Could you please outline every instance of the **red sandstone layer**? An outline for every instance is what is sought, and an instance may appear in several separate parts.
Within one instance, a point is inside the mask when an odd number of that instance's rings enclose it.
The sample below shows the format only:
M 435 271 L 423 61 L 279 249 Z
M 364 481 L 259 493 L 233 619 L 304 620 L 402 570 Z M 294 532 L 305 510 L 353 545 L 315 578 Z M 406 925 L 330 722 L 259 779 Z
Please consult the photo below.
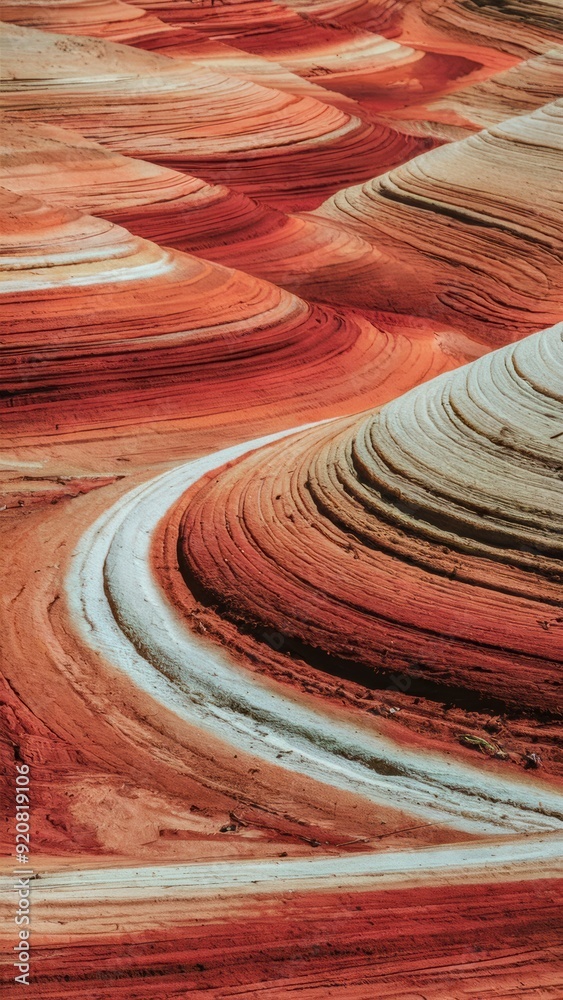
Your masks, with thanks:
M 260 195 L 279 207 L 312 207 L 340 186 L 344 163 L 348 178 L 364 179 L 405 160 L 430 144 L 383 125 L 375 125 L 310 98 L 299 98 L 236 78 L 223 77 L 208 70 L 194 69 L 188 63 L 102 41 L 94 42 L 11 26 L 5 33 L 4 73 L 13 81 L 4 93 L 3 104 L 8 114 L 73 128 L 115 150 L 241 188 L 249 195 Z M 240 119 L 245 121 L 244 133 L 240 131 Z
M 525 116 L 512 118 L 466 139 L 441 147 L 365 184 L 340 191 L 320 208 L 317 214 L 366 239 L 396 261 L 397 272 L 408 282 L 410 299 L 423 314 L 450 321 L 497 346 L 550 324 L 561 318 L 562 251 L 559 220 L 561 209 L 558 180 L 558 166 L 563 140 L 563 104 L 559 100 Z
M 561 20 L 558 0 L 517 0 L 507 5 L 470 0 L 206 0 L 5 1 L 4 87 L 1 385 L 0 532 L 8 566 L 0 593 L 3 645 L 0 753 L 11 803 L 15 759 L 28 763 L 33 779 L 32 993 L 97 1000 L 192 996 L 364 1000 L 559 998 L 557 834 L 561 827 L 559 702 L 561 654 L 561 347 L 556 328 L 493 355 L 481 356 L 561 320 Z M 339 419 L 243 455 L 242 441 L 326 417 Z M 12 976 L 12 896 L 6 893 L 3 975 L 6 996 L 22 995 Z M 11 866 L 13 822 L 1 834 Z

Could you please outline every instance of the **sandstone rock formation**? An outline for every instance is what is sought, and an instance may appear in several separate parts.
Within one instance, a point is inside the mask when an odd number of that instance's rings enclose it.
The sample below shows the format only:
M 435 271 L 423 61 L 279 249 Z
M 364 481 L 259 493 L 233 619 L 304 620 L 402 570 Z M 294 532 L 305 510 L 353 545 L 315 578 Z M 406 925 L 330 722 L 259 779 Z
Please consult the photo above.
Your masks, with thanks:
M 562 330 L 560 326 L 492 354 L 417 389 L 337 432 L 332 424 L 255 454 L 239 466 L 232 466 L 189 496 L 180 530 L 180 563 L 184 576 L 201 600 L 254 634 L 279 632 L 296 655 L 322 669 L 323 656 L 330 659 L 330 672 L 359 678 L 370 687 L 388 686 L 393 672 L 402 672 L 422 693 L 459 704 L 492 703 L 497 710 L 531 708 L 558 711 L 556 693 L 563 652 L 563 617 L 560 613 L 561 466 Z
M 4 31 L 3 73 L 9 82 L 2 99 L 7 115 L 18 114 L 28 119 L 73 128 L 115 150 L 200 175 L 206 179 L 240 187 L 248 194 L 264 197 L 277 206 L 312 207 L 341 185 L 344 163 L 347 177 L 361 179 L 405 160 L 429 143 L 382 125 L 373 124 L 307 97 L 300 98 L 234 78 L 225 78 L 208 70 L 192 69 L 189 63 L 100 40 L 94 41 L 11 26 Z M 246 123 L 241 133 L 240 120 Z
M 453 94 L 417 108 L 410 107 L 405 113 L 408 119 L 432 124 L 445 123 L 456 127 L 460 136 L 463 128 L 468 133 L 495 125 L 513 116 L 527 114 L 560 97 L 563 87 L 563 49 L 556 48 L 543 54 L 535 56 L 511 68 L 466 88 L 459 89 Z
M 8 350 L 2 364 L 5 430 L 30 434 L 58 430 L 85 430 L 93 424 L 115 429 L 136 421 L 185 418 L 195 426 L 212 423 L 215 427 L 268 417 L 268 410 L 282 403 L 285 414 L 324 416 L 364 400 L 382 401 L 395 395 L 398 386 L 412 385 L 456 364 L 455 353 L 441 350 L 438 337 L 398 335 L 379 329 L 361 315 L 313 305 L 273 285 L 247 275 L 136 237 L 120 226 L 67 209 L 47 207 L 36 199 L 4 192 L 3 219 L 9 252 L 4 261 L 4 337 Z
M 209 184 L 193 176 L 113 152 L 73 131 L 14 119 L 5 125 L 0 143 L 5 183 L 14 191 L 33 196 L 39 191 L 50 204 L 98 215 L 127 227 L 131 232 L 164 245 L 197 254 L 220 263 L 236 267 L 316 299 L 352 304 L 371 304 L 370 285 L 381 286 L 381 302 L 385 300 L 385 287 L 394 285 L 393 270 L 384 256 L 363 240 L 321 220 L 292 217 L 223 185 Z
M 563 633 L 561 561 L 563 403 L 561 176 L 563 22 L 559 0 L 0 0 L 4 118 L 0 202 L 0 534 L 6 567 L 0 589 L 0 753 L 6 809 L 1 838 L 9 869 L 16 860 L 16 774 L 30 768 L 30 855 L 31 994 L 50 1000 L 171 1000 L 203 994 L 226 999 L 455 1000 L 559 997 L 558 926 L 563 818 L 559 696 Z M 22 996 L 14 971 L 14 877 L 2 898 L 3 996 Z
M 561 316 L 562 256 L 559 219 L 561 210 L 559 167 L 563 138 L 563 103 L 559 100 L 528 115 L 510 119 L 466 139 L 436 149 L 387 174 L 338 193 L 318 210 L 319 217 L 330 219 L 376 245 L 396 261 L 418 309 L 427 315 L 441 317 L 498 345 L 554 322 Z

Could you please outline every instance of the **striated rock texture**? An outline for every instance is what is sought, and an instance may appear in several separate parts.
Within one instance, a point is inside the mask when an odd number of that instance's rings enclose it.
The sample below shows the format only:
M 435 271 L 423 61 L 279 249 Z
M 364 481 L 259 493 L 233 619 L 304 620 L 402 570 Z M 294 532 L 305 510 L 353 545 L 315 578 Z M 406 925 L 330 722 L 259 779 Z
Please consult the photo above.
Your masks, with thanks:
M 321 84 L 325 90 L 339 92 L 357 100 L 363 108 L 375 110 L 408 103 L 413 94 L 433 93 L 446 89 L 453 82 L 477 69 L 479 64 L 468 59 L 434 52 L 429 53 L 415 47 L 402 45 L 375 32 L 369 18 L 366 31 L 360 22 L 348 27 L 340 16 L 338 20 L 320 19 L 308 10 L 291 11 L 289 4 L 265 4 L 259 0 L 248 0 L 242 4 L 195 5 L 188 3 L 174 5 L 174 22 L 192 26 L 214 41 L 228 39 L 231 44 L 254 55 L 264 55 L 304 78 Z M 164 8 L 156 1 L 150 9 L 164 13 Z
M 563 102 L 557 101 L 525 116 L 510 119 L 466 139 L 434 150 L 366 184 L 341 191 L 319 209 L 319 217 L 329 219 L 368 240 L 396 260 L 397 269 L 409 284 L 409 297 L 423 313 L 444 319 L 486 338 L 491 344 L 501 344 L 558 320 L 562 313 L 563 249 L 560 238 L 561 190 L 560 158 L 563 147 Z
M 432 1000 L 458 995 L 460 988 L 475 993 L 509 998 L 516 981 L 519 989 L 540 997 L 535 985 L 541 980 L 543 996 L 557 997 L 558 976 L 550 958 L 558 946 L 559 885 L 555 878 L 520 884 L 443 885 L 439 887 L 355 892 L 292 892 L 265 902 L 263 898 L 224 901 L 222 908 L 198 901 L 198 911 L 205 913 L 205 941 L 191 911 L 186 913 L 186 923 L 164 935 L 162 929 L 111 936 L 106 945 L 81 943 L 54 956 L 48 948 L 42 949 L 38 981 L 44 998 L 72 997 L 89 1000 L 100 997 L 100 969 L 104 970 L 104 988 L 109 996 L 122 988 L 123 980 L 135 982 L 135 1000 L 153 1000 L 156 979 L 160 996 L 171 997 L 180 990 L 252 1000 L 261 996 L 291 997 L 297 990 L 309 1000 L 323 1000 L 327 989 L 356 997 L 407 1000 L 421 994 Z M 525 961 L 521 956 L 522 940 L 526 941 Z M 497 930 L 491 941 L 490 926 Z M 63 982 L 54 980 L 63 971 Z
M 393 672 L 400 672 L 424 694 L 456 703 L 561 712 L 556 696 L 563 653 L 563 616 L 561 612 L 562 440 L 559 424 L 563 399 L 563 329 L 559 326 L 490 355 L 414 390 L 374 414 L 337 429 L 331 424 L 258 452 L 191 490 L 180 529 L 180 564 L 184 578 L 199 599 L 256 636 L 277 631 L 300 658 L 322 669 L 323 657 L 330 657 L 330 670 L 374 686 L 388 685 Z
M 138 421 L 182 417 L 207 422 L 228 423 L 231 413 L 240 421 L 264 413 L 276 402 L 284 405 L 286 413 L 323 415 L 363 398 L 381 402 L 395 394 L 399 385 L 411 385 L 456 364 L 454 351 L 441 351 L 437 337 L 397 336 L 379 329 L 358 313 L 338 313 L 328 307 L 313 306 L 282 289 L 249 276 L 135 237 L 117 225 L 67 209 L 48 207 L 30 197 L 4 193 L 3 219 L 9 253 L 4 260 L 3 305 L 5 349 L 1 363 L 5 427 L 30 433 L 86 428 L 90 425 L 116 427 Z
M 453 43 L 469 39 L 522 57 L 527 52 L 541 52 L 555 43 L 561 43 L 563 30 L 558 0 L 503 0 L 499 3 L 488 0 L 424 0 L 420 3 L 413 0 L 403 3 L 407 16 L 413 14 L 432 30 L 448 36 Z
M 64 33 L 99 37 L 118 42 L 140 43 L 169 34 L 175 35 L 174 29 L 149 13 L 121 0 L 59 0 L 48 2 L 44 0 L 3 0 L 0 4 L 0 20 L 23 26 Z
M 543 54 L 535 56 L 516 66 L 475 85 L 458 91 L 453 95 L 432 103 L 420 113 L 425 119 L 449 121 L 477 130 L 497 124 L 513 116 L 527 114 L 558 98 L 563 91 L 563 48 L 556 48 Z
M 350 179 L 367 177 L 402 162 L 429 144 L 384 125 L 373 124 L 308 97 L 301 98 L 245 81 L 190 67 L 189 61 L 175 60 L 108 42 L 65 37 L 30 29 L 10 27 L 4 33 L 3 72 L 7 80 L 3 101 L 6 113 L 78 129 L 83 135 L 103 142 L 109 148 L 242 188 L 248 195 L 261 195 L 277 206 L 312 207 L 341 185 L 343 168 Z
M 0 224 L 0 539 L 6 567 L 0 589 L 0 751 L 6 872 L 16 865 L 15 769 L 30 768 L 31 996 L 87 1000 L 177 1000 L 207 993 L 216 1000 L 419 1000 L 558 1000 L 563 805 L 561 740 L 563 403 L 561 177 L 563 20 L 559 0 L 0 0 L 2 93 Z M 13 873 L 0 902 L 1 995 L 17 1000 Z
M 235 267 L 318 300 L 369 306 L 372 302 L 371 285 L 380 288 L 380 300 L 384 303 L 386 294 L 397 291 L 391 262 L 364 240 L 326 222 L 312 218 L 290 216 L 223 185 L 209 184 L 192 176 L 113 152 L 71 130 L 14 120 L 5 125 L 0 142 L 4 181 L 12 191 L 33 196 L 39 191 L 50 204 L 104 216 L 144 238 Z
M 176 58 L 188 58 L 212 69 L 296 94 L 326 97 L 322 90 L 296 76 L 273 61 L 249 54 L 220 40 L 208 39 L 199 32 L 183 25 L 162 20 L 155 15 L 119 0 L 93 0 L 86 2 L 59 3 L 55 0 L 48 3 L 30 4 L 26 2 L 15 2 L 0 4 L 0 19 L 14 24 L 73 35 L 87 35 L 125 43 Z

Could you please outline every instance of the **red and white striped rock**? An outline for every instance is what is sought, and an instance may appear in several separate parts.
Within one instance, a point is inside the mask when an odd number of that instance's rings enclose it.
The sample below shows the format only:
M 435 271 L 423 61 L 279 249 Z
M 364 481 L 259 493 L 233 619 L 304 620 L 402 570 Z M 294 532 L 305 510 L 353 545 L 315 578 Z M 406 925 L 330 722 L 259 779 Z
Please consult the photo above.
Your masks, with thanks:
M 362 179 L 403 161 L 428 144 L 385 125 L 375 125 L 313 99 L 296 97 L 242 80 L 191 67 L 187 63 L 100 40 L 67 37 L 30 29 L 10 27 L 4 33 L 6 51 L 3 57 L 4 88 L 3 103 L 6 113 L 75 129 L 114 150 L 242 188 L 247 194 L 264 197 L 278 207 L 312 207 L 340 186 L 344 177 Z
M 290 217 L 223 185 L 213 185 L 186 174 L 115 153 L 73 131 L 14 120 L 5 125 L 0 141 L 4 183 L 14 192 L 34 196 L 39 192 L 53 206 L 70 207 L 114 221 L 139 236 L 237 268 L 312 298 L 350 305 L 371 305 L 371 286 L 384 286 L 394 286 L 391 262 L 364 240 L 318 219 Z
M 502 709 L 561 712 L 555 697 L 563 652 L 563 617 L 561 613 L 561 433 L 559 429 L 563 357 L 561 325 L 489 355 L 414 390 L 367 418 L 321 427 L 253 454 L 189 491 L 180 532 L 180 565 L 186 582 L 198 599 L 232 624 L 225 632 L 226 642 L 237 642 L 232 623 L 256 638 L 273 633 L 283 636 L 282 649 L 317 667 L 372 687 L 387 687 L 398 672 L 407 679 L 410 690 L 453 703 Z
M 319 208 L 317 216 L 329 219 L 368 240 L 396 261 L 396 269 L 403 277 L 412 310 L 451 321 L 495 344 L 505 343 L 562 318 L 563 245 L 561 239 L 562 184 L 559 166 L 563 144 L 563 102 L 557 101 L 528 115 L 513 118 L 459 142 L 443 146 L 361 186 L 344 189 Z
M 121 0 L 54 0 L 0 0 L 0 21 L 8 22 L 22 26 L 74 35 L 75 34 L 105 38 L 117 42 L 137 43 L 165 35 L 175 34 L 174 28 L 147 12 Z
M 276 420 L 276 405 L 295 420 L 330 415 L 391 398 L 400 390 L 458 364 L 463 357 L 439 335 L 379 328 L 360 315 L 312 305 L 278 287 L 243 273 L 146 241 L 109 222 L 62 208 L 48 208 L 34 198 L 4 193 L 3 222 L 7 233 L 2 298 L 5 350 L 2 366 L 5 428 L 29 434 L 57 430 L 86 430 L 90 424 L 115 429 L 138 422 L 190 418 L 194 428 L 240 426 L 253 419 Z
M 483 358 L 488 349 L 561 319 L 559 106 L 535 110 L 559 94 L 561 21 L 555 0 L 515 0 L 508 5 L 460 0 L 137 0 L 4 0 L 6 45 L 2 279 L 0 534 L 7 567 L 0 590 L 0 756 L 9 787 L 15 759 L 30 764 L 33 790 L 32 992 L 46 998 L 168 1000 L 207 991 L 215 997 L 370 1000 L 558 998 L 557 913 L 561 821 L 558 690 L 561 653 L 560 504 L 561 349 L 554 330 Z M 327 416 L 338 420 L 266 444 L 263 435 Z M 0 937 L 12 954 L 14 910 L 10 878 Z M 0 835 L 6 856 L 13 852 L 13 825 L 5 823 Z M 5 964 L 6 996 L 22 992 Z M 337 191 L 330 208 L 300 216 Z
M 471 131 L 490 127 L 514 116 L 528 114 L 560 97 L 563 89 L 563 48 L 556 48 L 543 54 L 534 56 L 518 65 L 471 86 L 459 89 L 453 94 L 417 109 L 409 108 L 405 115 L 411 120 L 416 110 L 416 121 L 451 124 Z

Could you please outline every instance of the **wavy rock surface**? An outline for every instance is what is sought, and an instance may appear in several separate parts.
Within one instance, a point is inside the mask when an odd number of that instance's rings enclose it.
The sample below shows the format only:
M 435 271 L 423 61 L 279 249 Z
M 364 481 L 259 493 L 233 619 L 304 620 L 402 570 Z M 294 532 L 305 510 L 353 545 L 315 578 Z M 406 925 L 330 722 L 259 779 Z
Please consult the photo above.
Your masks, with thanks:
M 124 43 L 174 58 L 187 59 L 216 72 L 249 80 L 267 87 L 336 104 L 354 113 L 353 101 L 330 94 L 307 80 L 300 78 L 273 60 L 254 55 L 218 40 L 208 39 L 199 32 L 181 25 L 164 22 L 154 15 L 119 0 L 86 0 L 61 3 L 56 0 L 34 4 L 23 2 L 0 3 L 0 20 L 23 26 L 72 35 L 86 35 Z
M 89 214 L 110 215 L 138 212 L 141 217 L 144 209 L 159 202 L 164 216 L 171 201 L 176 215 L 218 202 L 223 203 L 230 193 L 225 188 L 209 184 L 198 178 L 116 153 L 72 130 L 33 122 L 15 117 L 5 125 L 0 139 L 4 181 L 7 187 L 18 194 L 36 196 L 40 194 L 53 206 L 70 207 Z M 162 243 L 169 244 L 172 234 L 163 222 Z M 244 201 L 244 196 L 236 194 L 240 202 Z
M 309 14 L 320 21 L 349 25 L 355 27 L 359 26 L 371 31 L 391 37 L 399 33 L 408 0 L 283 0 L 285 6 L 302 13 Z
M 490 67 L 505 68 L 535 53 L 546 52 L 563 40 L 563 28 L 558 0 L 517 0 L 513 3 L 498 3 L 493 0 L 393 0 L 389 3 L 374 4 L 376 10 L 388 23 L 379 30 L 405 44 L 416 44 L 441 52 L 451 52 L 481 61 Z M 359 5 L 357 14 L 350 15 L 362 24 L 368 16 L 369 0 L 367 4 Z
M 310 14 L 321 22 L 344 25 L 354 29 L 361 28 L 424 50 L 459 54 L 478 53 L 489 66 L 507 58 L 502 49 L 507 36 L 512 42 L 515 33 L 530 35 L 529 23 L 542 9 L 544 0 L 532 0 L 524 10 L 524 5 L 511 5 L 510 16 L 513 22 L 508 25 L 508 17 L 503 14 L 499 17 L 498 5 L 477 0 L 310 0 L 283 0 L 283 5 L 306 16 Z M 152 0 L 152 7 L 156 6 L 161 0 Z
M 496 708 L 557 710 L 555 696 L 563 651 L 563 617 L 560 613 L 561 501 L 561 390 L 563 371 L 562 328 L 557 326 L 416 389 L 377 413 L 336 430 L 333 426 L 312 431 L 225 470 L 188 495 L 180 533 L 181 572 L 197 596 L 254 635 L 277 631 L 296 655 L 318 667 L 328 657 L 333 671 L 346 676 L 355 671 L 363 683 L 389 684 L 391 671 L 401 671 L 426 694 L 454 702 L 494 704 Z
M 546 51 L 563 40 L 563 28 L 558 0 L 515 0 L 509 3 L 497 3 L 492 0 L 406 0 L 397 5 L 401 10 L 401 39 L 414 34 L 416 38 L 425 37 L 437 45 L 441 42 L 446 48 L 462 51 L 467 47 L 479 46 L 479 52 L 506 53 L 521 59 L 532 53 Z
M 217 38 L 208 38 L 200 33 L 183 27 L 165 33 L 159 37 L 137 43 L 139 46 L 172 58 L 188 60 L 192 63 L 227 76 L 245 79 L 265 87 L 301 97 L 309 97 L 361 118 L 365 117 L 363 109 L 359 104 L 343 94 L 324 88 L 312 79 L 298 75 L 271 57 L 244 50 Z
M 44 0 L 4 0 L 0 5 L 0 21 L 8 22 L 26 27 L 39 28 L 72 35 L 77 34 L 104 38 L 117 42 L 140 43 L 165 34 L 174 34 L 174 29 L 153 15 L 121 0 L 59 0 L 48 2 Z
M 214 425 L 256 419 L 277 401 L 297 414 L 328 415 L 363 399 L 379 402 L 392 397 L 399 387 L 406 387 L 459 363 L 453 350 L 441 350 L 439 337 L 386 333 L 361 316 L 312 305 L 281 289 L 247 275 L 143 240 L 111 223 L 62 208 L 48 208 L 33 198 L 5 193 L 3 220 L 8 236 L 8 252 L 4 260 L 3 304 L 5 345 L 2 373 L 6 427 L 28 431 L 87 428 L 90 422 L 113 428 L 141 419 L 160 420 L 180 417 Z
M 478 68 L 477 64 L 466 59 L 424 52 L 362 29 L 357 24 L 351 32 L 341 23 L 318 21 L 303 10 L 300 14 L 291 16 L 282 6 L 251 2 L 240 5 L 222 5 L 215 8 L 203 7 L 186 10 L 186 23 L 193 24 L 212 38 L 227 37 L 242 49 L 275 59 L 295 73 L 321 84 L 324 88 L 337 91 L 359 100 L 365 107 L 378 109 L 408 103 L 412 95 L 443 90 L 448 84 Z M 270 14 L 277 8 L 281 15 L 282 31 L 279 24 L 265 29 L 263 12 L 267 9 Z
M 29 29 L 11 27 L 4 32 L 6 52 L 3 59 L 3 72 L 7 80 L 2 101 L 8 113 L 76 129 L 110 148 L 242 188 L 247 194 L 265 196 L 275 206 L 309 207 L 340 186 L 343 176 L 364 177 L 403 161 L 429 143 L 381 125 L 371 124 L 310 98 L 298 98 L 245 81 L 191 68 L 188 63 L 110 43 L 62 36 Z M 240 129 L 240 120 L 245 122 L 244 133 Z
M 196 6 L 188 2 L 173 5 L 151 0 L 146 6 L 175 23 L 194 26 L 199 32 L 215 42 L 227 39 L 241 50 L 275 60 L 303 78 L 321 85 L 325 92 L 325 100 L 331 101 L 330 92 L 342 93 L 359 101 L 362 109 L 374 112 L 407 104 L 423 95 L 447 91 L 459 78 L 478 69 L 479 65 L 474 60 L 441 51 L 427 51 L 416 44 L 403 45 L 392 39 L 394 33 L 384 12 L 369 4 L 317 4 L 313 10 L 310 4 L 268 4 L 260 0 L 247 0 L 243 3 Z
M 238 661 L 205 640 L 206 629 L 196 611 L 191 614 L 194 630 L 185 630 L 181 618 L 173 612 L 177 558 L 169 552 L 179 550 L 175 511 L 170 521 L 165 515 L 190 484 L 212 477 L 217 467 L 241 457 L 270 440 L 263 438 L 194 461 L 158 477 L 144 489 L 131 491 L 86 532 L 72 560 L 65 594 L 77 632 L 100 655 L 107 656 L 144 691 L 175 710 L 184 721 L 213 739 L 225 739 L 228 724 L 228 741 L 237 752 L 280 767 L 290 775 L 330 785 L 344 794 L 358 794 L 369 804 L 398 811 L 423 825 L 431 837 L 444 838 L 558 830 L 563 822 L 563 798 L 556 792 L 531 786 L 514 775 L 480 775 L 476 767 L 432 753 L 422 756 L 378 731 L 370 723 L 324 707 L 286 687 L 263 680 L 258 673 L 241 670 Z M 136 566 L 136 588 L 130 586 L 130 563 Z M 222 561 L 224 573 L 232 573 L 227 552 Z M 266 581 L 258 581 L 259 594 Z
M 525 115 L 559 98 L 563 90 L 563 47 L 536 56 L 473 86 L 457 90 L 455 94 L 439 100 L 417 110 L 417 118 L 423 121 L 451 123 L 472 130 L 484 129 L 517 115 Z M 412 107 L 408 113 L 410 118 L 413 114 Z
M 82 138 L 78 133 L 54 126 L 32 125 L 26 121 L 6 123 L 0 141 L 4 182 L 16 193 L 34 196 L 39 190 L 50 205 L 73 208 L 103 217 L 124 226 L 135 235 L 236 268 L 318 300 L 354 305 L 372 304 L 371 285 L 381 288 L 380 302 L 385 302 L 385 288 L 396 286 L 390 261 L 365 241 L 321 220 L 291 217 L 221 185 L 212 185 L 185 174 L 109 151 L 99 144 Z
M 561 318 L 560 110 L 558 97 L 562 24 L 555 0 L 258 0 L 0 0 L 5 41 L 2 224 L 0 536 L 7 566 L 0 589 L 0 759 L 11 798 L 15 760 L 29 764 L 32 778 L 32 995 L 90 1000 L 169 1000 L 204 993 L 225 999 L 398 1000 L 461 998 L 559 1000 L 557 925 L 563 806 L 560 754 L 562 370 L 561 327 L 535 332 Z M 13 876 L 0 906 L 6 955 L 14 954 Z M 0 969 L 7 997 L 22 995 L 9 960 Z M 6 856 L 14 851 L 13 822 L 0 827 Z
M 499 344 L 557 321 L 562 314 L 563 245 L 561 241 L 561 176 L 559 167 L 563 140 L 563 102 L 556 101 L 527 116 L 513 118 L 476 135 L 415 158 L 402 167 L 361 186 L 349 188 L 338 193 L 318 210 L 319 217 L 328 218 L 363 237 L 395 259 L 419 311 L 442 318 Z

